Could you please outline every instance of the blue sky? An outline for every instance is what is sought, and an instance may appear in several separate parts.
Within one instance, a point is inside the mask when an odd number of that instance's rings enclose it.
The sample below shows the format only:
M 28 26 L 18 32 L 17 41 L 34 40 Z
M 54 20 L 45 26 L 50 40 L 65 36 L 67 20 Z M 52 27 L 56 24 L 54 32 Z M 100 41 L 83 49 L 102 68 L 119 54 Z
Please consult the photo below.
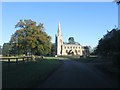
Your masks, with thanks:
M 58 23 L 60 20 L 61 26 L 61 30 L 63 37 L 64 41 L 67 42 L 69 37 L 73 36 L 76 42 L 78 42 L 82 45 L 89 45 L 93 47 L 94 47 L 98 44 L 98 40 L 105 34 L 107 33 L 107 30 L 110 30 L 109 31 L 116 26 L 117 26 L 118 22 L 118 8 L 116 4 L 112 2 L 73 2 L 68 2 L 64 3 L 60 2 L 56 3 L 50 2 L 42 3 L 44 2 L 36 2 L 32 3 L 28 2 L 24 3 L 20 2 L 3 2 L 2 5 L 2 42 L 0 42 L 0 46 L 1 45 L 6 42 L 9 42 L 11 35 L 16 31 L 15 26 L 16 23 L 21 19 L 31 19 L 37 22 L 38 23 L 42 22 L 43 24 L 44 22 L 45 30 L 52 38 L 52 42 L 54 43 L 54 38 L 58 28 Z

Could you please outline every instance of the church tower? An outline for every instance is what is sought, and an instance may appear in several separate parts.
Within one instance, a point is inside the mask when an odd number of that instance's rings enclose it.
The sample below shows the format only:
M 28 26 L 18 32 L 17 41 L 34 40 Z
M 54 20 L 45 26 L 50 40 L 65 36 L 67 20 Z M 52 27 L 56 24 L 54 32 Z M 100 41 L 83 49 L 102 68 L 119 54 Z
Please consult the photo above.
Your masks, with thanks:
M 56 55 L 62 55 L 62 50 L 63 40 L 61 32 L 60 23 L 60 21 L 58 25 L 58 30 L 56 36 L 55 34 L 56 39 L 55 37 L 56 50 Z

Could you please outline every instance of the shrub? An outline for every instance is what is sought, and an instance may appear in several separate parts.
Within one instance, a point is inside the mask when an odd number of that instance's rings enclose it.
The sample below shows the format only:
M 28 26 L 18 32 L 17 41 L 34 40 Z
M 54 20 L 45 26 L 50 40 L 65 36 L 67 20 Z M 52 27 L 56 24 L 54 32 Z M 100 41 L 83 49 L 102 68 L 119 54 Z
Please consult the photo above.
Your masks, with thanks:
M 112 57 L 113 61 L 113 64 L 118 67 L 120 67 L 120 53 L 116 53 L 114 54 L 113 55 L 113 59 Z

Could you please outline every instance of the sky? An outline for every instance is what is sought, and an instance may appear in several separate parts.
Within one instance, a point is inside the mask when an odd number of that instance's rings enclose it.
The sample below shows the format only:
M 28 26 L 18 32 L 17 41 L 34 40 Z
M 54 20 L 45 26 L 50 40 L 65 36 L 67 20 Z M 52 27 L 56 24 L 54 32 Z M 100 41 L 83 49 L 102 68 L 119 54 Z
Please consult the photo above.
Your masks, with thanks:
M 0 1 L 7 2 L 107 2 L 120 1 L 118 0 L 2 0 Z
M 66 42 L 67 42 L 69 37 L 74 37 L 75 41 L 80 43 L 80 44 L 84 46 L 87 45 L 93 47 L 97 46 L 98 42 L 99 39 L 103 37 L 107 32 L 107 30 L 109 31 L 113 29 L 116 26 L 114 25 L 118 26 L 118 7 L 115 3 L 111 2 L 3 2 L 2 5 L 2 40 L 0 43 L 1 46 L 4 43 L 9 42 L 10 39 L 12 34 L 14 34 L 16 30 L 15 27 L 16 24 L 21 18 L 22 20 L 27 19 L 32 19 L 32 20 L 37 22 L 38 23 L 44 23 L 45 28 L 45 32 L 52 37 L 52 41 L 54 44 L 55 40 L 55 35 L 57 32 L 58 28 L 58 24 L 60 21 L 62 35 L 65 43 Z

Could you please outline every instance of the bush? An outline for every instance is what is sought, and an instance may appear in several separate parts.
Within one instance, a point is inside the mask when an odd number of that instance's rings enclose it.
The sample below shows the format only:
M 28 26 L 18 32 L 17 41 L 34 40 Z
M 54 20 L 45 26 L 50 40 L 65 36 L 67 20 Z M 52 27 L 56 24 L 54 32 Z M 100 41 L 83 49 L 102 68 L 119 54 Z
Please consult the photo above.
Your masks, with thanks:
M 113 63 L 115 66 L 120 67 L 120 53 L 117 53 L 113 55 Z

